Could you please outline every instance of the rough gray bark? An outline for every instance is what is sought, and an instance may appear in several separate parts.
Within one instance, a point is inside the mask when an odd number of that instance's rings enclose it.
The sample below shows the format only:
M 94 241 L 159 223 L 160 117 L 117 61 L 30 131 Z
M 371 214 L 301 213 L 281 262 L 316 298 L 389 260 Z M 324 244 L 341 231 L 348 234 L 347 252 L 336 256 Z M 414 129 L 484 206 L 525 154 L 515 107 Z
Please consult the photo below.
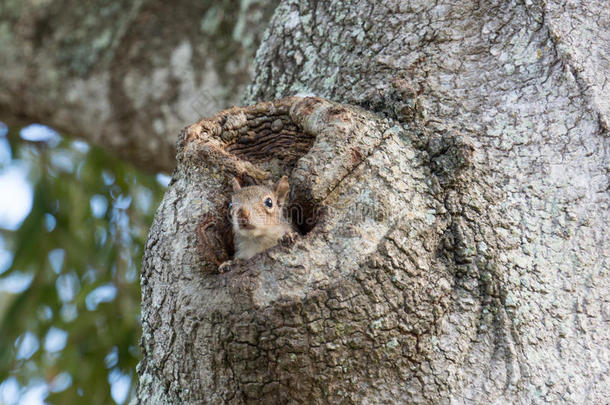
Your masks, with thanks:
M 67 134 L 81 137 L 104 147 L 148 171 L 171 171 L 175 165 L 175 144 L 179 131 L 189 124 L 237 102 L 251 76 L 252 60 L 266 24 L 278 2 L 274 0 L 236 0 L 214 1 L 185 0 L 178 2 L 146 0 L 112 2 L 102 1 L 55 0 L 40 2 L 19 1 L 3 1 L 0 5 L 0 59 L 3 63 L 0 78 L 0 120 L 12 122 L 16 116 L 25 121 L 47 124 Z
M 610 399 L 608 193 L 608 158 L 610 13 L 602 1 L 570 3 L 549 2 L 439 3 L 354 1 L 334 2 L 282 1 L 257 56 L 257 73 L 248 97 L 253 102 L 307 91 L 343 104 L 316 98 L 289 98 L 240 110 L 228 110 L 183 132 L 176 173 L 151 230 L 143 270 L 143 360 L 140 366 L 139 402 L 176 403 L 608 403 Z M 229 196 L 228 178 L 245 173 L 274 180 L 287 171 L 293 185 L 292 198 L 316 224 L 294 245 L 277 247 L 218 275 L 215 267 L 231 253 L 224 237 L 223 207 Z M 274 139 L 298 140 L 282 144 L 274 148 Z M 267 146 L 263 153 L 252 154 L 261 145 Z

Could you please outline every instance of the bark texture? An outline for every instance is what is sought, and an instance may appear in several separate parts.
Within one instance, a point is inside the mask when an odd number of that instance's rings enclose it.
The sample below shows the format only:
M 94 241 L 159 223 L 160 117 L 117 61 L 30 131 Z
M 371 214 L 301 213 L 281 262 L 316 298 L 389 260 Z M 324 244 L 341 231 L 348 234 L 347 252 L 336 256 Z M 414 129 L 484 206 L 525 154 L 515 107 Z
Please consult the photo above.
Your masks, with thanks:
M 610 399 L 608 193 L 608 158 L 610 13 L 603 2 L 407 2 L 387 1 L 312 2 L 282 1 L 257 56 L 257 72 L 247 98 L 253 102 L 308 92 L 324 98 L 287 98 L 223 112 L 184 130 L 178 153 L 178 168 L 152 227 L 143 268 L 143 357 L 138 402 L 185 403 L 608 403 Z M 292 204 L 302 207 L 301 238 L 292 246 L 279 246 L 217 275 L 215 264 L 231 255 L 223 209 L 229 197 L 229 177 L 246 174 L 260 181 L 290 174 Z
M 10 122 L 19 117 L 21 121 L 38 122 L 49 125 L 67 134 L 82 137 L 120 155 L 146 171 L 171 171 L 175 165 L 175 144 L 179 131 L 189 124 L 237 102 L 251 77 L 253 55 L 278 0 L 235 0 L 213 1 L 183 0 L 176 2 L 152 0 L 120 1 L 96 1 L 60 0 L 34 1 L 8 0 L 0 3 L 0 59 L 3 65 L 0 80 L 0 119 Z

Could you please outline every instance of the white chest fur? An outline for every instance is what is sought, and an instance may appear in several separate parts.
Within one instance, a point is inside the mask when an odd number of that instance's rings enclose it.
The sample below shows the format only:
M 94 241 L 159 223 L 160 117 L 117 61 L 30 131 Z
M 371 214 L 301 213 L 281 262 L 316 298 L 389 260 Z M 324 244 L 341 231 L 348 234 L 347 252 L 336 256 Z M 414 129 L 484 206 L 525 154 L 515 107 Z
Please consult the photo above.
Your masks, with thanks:
M 255 236 L 245 235 L 238 233 L 235 236 L 235 245 L 236 252 L 235 257 L 239 259 L 247 259 L 261 252 L 274 246 L 278 243 L 279 239 L 292 229 L 289 224 L 283 223 L 272 227 L 268 227 L 263 235 Z

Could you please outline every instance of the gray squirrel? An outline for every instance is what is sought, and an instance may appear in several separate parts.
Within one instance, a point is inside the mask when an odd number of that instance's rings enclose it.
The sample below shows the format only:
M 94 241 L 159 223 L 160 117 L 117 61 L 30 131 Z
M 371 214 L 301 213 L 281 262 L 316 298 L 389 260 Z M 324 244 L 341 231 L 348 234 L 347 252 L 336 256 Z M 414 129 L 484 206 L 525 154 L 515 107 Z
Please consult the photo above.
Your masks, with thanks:
M 293 241 L 296 235 L 289 219 L 285 218 L 283 210 L 290 187 L 287 177 L 283 176 L 273 187 L 258 185 L 242 187 L 236 178 L 232 179 L 233 194 L 229 206 L 229 212 L 231 224 L 234 233 L 235 259 L 248 259 L 276 245 L 285 237 Z M 218 270 L 223 270 L 233 262 L 229 261 L 222 264 Z

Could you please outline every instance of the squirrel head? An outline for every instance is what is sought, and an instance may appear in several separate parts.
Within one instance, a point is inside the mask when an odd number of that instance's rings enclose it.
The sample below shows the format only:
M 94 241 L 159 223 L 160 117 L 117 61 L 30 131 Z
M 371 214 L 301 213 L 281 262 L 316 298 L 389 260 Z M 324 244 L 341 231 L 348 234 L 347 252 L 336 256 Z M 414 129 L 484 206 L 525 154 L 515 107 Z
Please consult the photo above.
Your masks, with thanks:
M 254 238 L 276 232 L 277 227 L 285 222 L 282 212 L 286 198 L 290 188 L 287 177 L 283 176 L 272 188 L 265 186 L 258 185 L 245 187 L 241 187 L 236 178 L 232 178 L 233 193 L 231 201 L 229 205 L 229 213 L 233 229 L 235 233 L 245 237 Z

